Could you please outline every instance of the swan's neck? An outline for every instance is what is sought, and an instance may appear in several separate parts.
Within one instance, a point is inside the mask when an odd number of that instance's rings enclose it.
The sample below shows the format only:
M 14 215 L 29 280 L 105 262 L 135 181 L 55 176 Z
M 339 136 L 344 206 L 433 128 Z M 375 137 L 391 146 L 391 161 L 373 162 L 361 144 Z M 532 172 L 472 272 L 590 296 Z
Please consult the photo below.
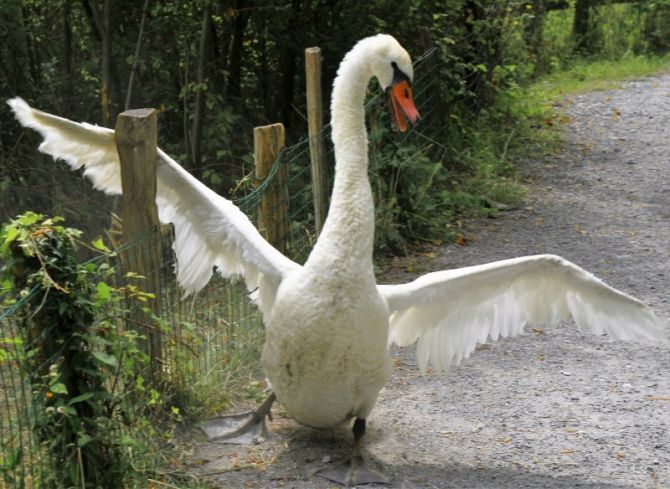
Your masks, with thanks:
M 346 57 L 340 67 L 333 88 L 331 107 L 332 123 L 332 135 L 335 151 L 335 180 L 328 215 L 321 233 L 306 265 L 319 265 L 343 267 L 351 271 L 371 273 L 374 232 L 374 204 L 368 176 L 368 144 L 365 120 L 364 101 L 368 83 L 372 76 L 364 49 L 354 49 Z

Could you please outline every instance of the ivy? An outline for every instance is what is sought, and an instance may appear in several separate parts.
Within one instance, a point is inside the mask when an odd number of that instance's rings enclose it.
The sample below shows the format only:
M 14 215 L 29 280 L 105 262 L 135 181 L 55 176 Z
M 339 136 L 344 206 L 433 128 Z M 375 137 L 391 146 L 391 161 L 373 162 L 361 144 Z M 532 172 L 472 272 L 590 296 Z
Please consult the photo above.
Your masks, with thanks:
M 108 311 L 110 306 L 120 307 L 121 296 L 107 281 L 115 271 L 102 261 L 78 264 L 75 256 L 81 232 L 62 226 L 62 218 L 48 218 L 28 211 L 0 229 L 0 280 L 8 293 L 4 303 L 20 305 L 14 318 L 21 323 L 21 338 L 1 338 L 3 343 L 13 343 L 21 353 L 18 363 L 30 384 L 35 415 L 32 430 L 46 454 L 50 465 L 40 487 L 121 488 L 133 473 L 130 447 L 137 443 L 127 432 L 132 415 L 125 387 L 136 381 L 135 376 L 147 365 L 147 360 L 136 344 L 140 338 L 134 331 L 120 331 Z M 21 451 L 14 451 L 2 460 L 0 469 L 8 482 L 12 473 L 21 463 Z M 105 249 L 99 244 L 93 248 Z

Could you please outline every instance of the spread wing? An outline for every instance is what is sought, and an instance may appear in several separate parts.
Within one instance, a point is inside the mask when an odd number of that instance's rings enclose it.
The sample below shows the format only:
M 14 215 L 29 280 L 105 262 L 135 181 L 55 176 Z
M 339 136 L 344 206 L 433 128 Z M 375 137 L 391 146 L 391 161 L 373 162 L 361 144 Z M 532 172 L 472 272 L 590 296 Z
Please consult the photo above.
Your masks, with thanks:
M 572 315 L 580 331 L 598 334 L 606 333 L 614 338 L 626 340 L 637 339 L 658 339 L 664 337 L 664 328 L 661 322 L 645 304 L 606 284 L 575 264 L 555 255 L 535 255 L 453 270 L 430 273 L 404 285 L 379 285 L 379 291 L 388 302 L 390 313 L 390 341 L 402 346 L 418 341 L 417 350 L 420 367 L 424 370 L 429 362 L 440 370 L 469 357 L 478 343 L 521 334 L 526 324 L 542 325 L 553 324 Z
M 225 277 L 242 275 L 249 290 L 258 289 L 257 300 L 264 314 L 271 308 L 277 288 L 282 279 L 300 266 L 283 255 L 263 238 L 244 213 L 230 201 L 218 195 L 191 175 L 163 151 L 158 148 L 157 189 L 156 201 L 161 222 L 174 224 L 178 282 L 189 293 L 199 290 L 210 280 L 215 266 Z M 8 101 L 20 123 L 39 132 L 45 139 L 38 148 L 42 152 L 65 161 L 73 170 L 83 167 L 84 175 L 92 181 L 94 187 L 109 194 L 122 194 L 120 166 L 113 130 L 85 123 L 78 123 L 34 109 L 19 97 Z

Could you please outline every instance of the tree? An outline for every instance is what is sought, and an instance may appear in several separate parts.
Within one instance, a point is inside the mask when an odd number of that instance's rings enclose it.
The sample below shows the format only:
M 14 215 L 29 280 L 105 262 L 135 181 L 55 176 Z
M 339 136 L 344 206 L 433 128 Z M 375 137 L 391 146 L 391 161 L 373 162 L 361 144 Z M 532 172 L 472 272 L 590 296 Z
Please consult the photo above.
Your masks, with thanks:
M 107 127 L 112 127 L 111 93 L 111 41 L 110 20 L 111 0 L 89 0 L 90 11 L 99 35 L 101 42 L 101 75 L 100 98 L 103 125 Z
M 209 56 L 211 40 L 211 4 L 208 0 L 204 6 L 199 51 L 197 73 L 197 83 L 195 108 L 193 118 L 192 143 L 192 164 L 194 168 L 200 167 L 201 159 L 202 128 L 205 108 L 205 99 L 207 90 L 206 83 L 205 74 Z
M 529 53 L 534 65 L 534 75 L 544 70 L 543 49 L 543 33 L 547 9 L 547 0 L 537 0 L 527 4 L 530 16 L 524 30 L 524 36 Z
M 592 41 L 590 38 L 591 24 L 590 19 L 593 0 L 576 0 L 573 27 L 573 35 L 575 48 L 576 52 L 584 54 L 591 52 L 592 48 Z

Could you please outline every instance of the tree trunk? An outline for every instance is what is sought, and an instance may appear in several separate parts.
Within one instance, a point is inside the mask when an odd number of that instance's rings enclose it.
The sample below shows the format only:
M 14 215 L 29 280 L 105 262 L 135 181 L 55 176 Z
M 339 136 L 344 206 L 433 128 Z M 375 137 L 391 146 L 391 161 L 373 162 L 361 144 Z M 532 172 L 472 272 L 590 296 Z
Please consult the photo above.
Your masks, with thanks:
M 132 98 L 133 84 L 136 71 L 141 50 L 141 47 L 147 13 L 149 4 L 149 0 L 145 0 L 142 10 L 142 14 L 139 29 L 138 36 L 135 48 L 133 62 L 129 79 L 124 106 L 124 110 L 129 110 Z
M 537 0 L 531 4 L 527 4 L 532 6 L 532 16 L 525 28 L 524 36 L 530 56 L 534 63 L 534 75 L 541 73 L 544 69 L 544 61 L 542 55 L 543 32 L 547 9 L 547 0 Z
M 193 121 L 192 138 L 192 168 L 199 168 L 201 164 L 201 152 L 202 130 L 204 115 L 206 90 L 204 85 L 206 79 L 205 74 L 209 51 L 211 35 L 211 2 L 206 2 L 204 6 L 202 26 L 199 49 L 199 62 L 197 70 L 197 89 Z
M 588 53 L 591 49 L 589 37 L 590 31 L 590 11 L 592 0 L 576 0 L 573 25 L 573 35 L 575 43 L 575 51 L 581 53 Z
M 466 69 L 465 78 L 467 88 L 474 96 L 474 110 L 477 114 L 486 104 L 486 81 L 484 73 L 475 66 L 480 63 L 485 59 L 488 52 L 486 39 L 479 39 L 482 37 L 481 33 L 477 33 L 475 27 L 478 22 L 484 19 L 485 15 L 484 10 L 478 0 L 466 0 L 463 6 L 463 19 L 467 36 L 467 42 L 470 48 L 463 56 L 463 60 L 467 67 Z
M 279 98 L 278 103 L 280 110 L 280 116 L 286 127 L 291 127 L 293 95 L 295 85 L 296 69 L 296 65 L 298 52 L 296 46 L 299 40 L 295 39 L 295 33 L 299 32 L 298 26 L 300 19 L 300 12 L 301 0 L 293 0 L 290 17 L 287 28 L 287 41 L 284 50 L 284 55 L 282 58 L 282 77 L 278 93 Z
M 111 0 L 102 0 L 103 4 L 102 9 L 96 0 L 89 0 L 90 9 L 100 38 L 102 47 L 101 68 L 102 81 L 101 82 L 100 95 L 102 118 L 102 122 L 105 127 L 111 127 L 112 121 L 112 116 L 110 98 L 111 72 L 111 45 L 110 20 Z
M 71 0 L 64 0 L 63 5 L 63 42 L 64 60 L 63 67 L 65 84 L 64 89 L 64 102 L 63 113 L 67 114 L 71 113 L 74 90 L 74 82 L 72 56 L 72 37 L 71 14 Z
M 24 18 L 22 9 L 18 2 L 13 2 L 4 6 L 3 9 L 6 16 L 8 25 L 16 26 L 12 29 L 7 31 L 8 50 L 10 62 L 3 64 L 0 68 L 6 74 L 5 76 L 12 95 L 23 93 L 27 97 L 26 90 L 27 86 L 26 73 L 26 68 L 28 61 L 28 54 Z
M 232 8 L 225 4 L 228 2 L 220 2 L 218 14 L 224 21 L 221 32 L 214 35 L 216 25 L 212 22 L 213 33 L 212 42 L 217 44 L 212 47 L 213 59 L 215 65 L 217 93 L 226 93 L 229 69 L 229 64 L 230 48 L 232 41 L 233 33 L 231 14 Z
M 260 55 L 260 84 L 263 113 L 264 119 L 269 119 L 271 114 L 270 107 L 270 95 L 271 91 L 268 58 L 268 49 L 266 40 L 267 36 L 267 22 L 266 17 L 263 16 L 259 21 L 259 45 L 258 47 Z
M 33 39 L 29 31 L 26 31 L 24 35 L 25 42 L 29 65 L 29 71 L 35 88 L 39 90 L 41 83 L 41 63 L 38 55 L 37 44 Z M 24 6 L 22 10 L 23 18 L 27 19 L 32 16 L 28 6 Z M 34 6 L 32 7 L 36 8 L 39 6 Z
M 110 98 L 111 88 L 111 43 L 110 18 L 111 0 L 104 0 L 103 8 L 102 27 L 102 82 L 101 96 L 103 119 L 103 124 L 107 127 L 111 127 L 113 119 L 111 108 L 111 102 Z
M 245 0 L 237 0 L 236 5 L 236 14 L 233 25 L 233 38 L 230 57 L 229 70 L 229 74 L 227 90 L 227 96 L 235 105 L 240 106 L 241 84 L 241 73 L 243 52 L 246 26 L 249 18 L 249 14 L 246 10 L 247 5 Z

